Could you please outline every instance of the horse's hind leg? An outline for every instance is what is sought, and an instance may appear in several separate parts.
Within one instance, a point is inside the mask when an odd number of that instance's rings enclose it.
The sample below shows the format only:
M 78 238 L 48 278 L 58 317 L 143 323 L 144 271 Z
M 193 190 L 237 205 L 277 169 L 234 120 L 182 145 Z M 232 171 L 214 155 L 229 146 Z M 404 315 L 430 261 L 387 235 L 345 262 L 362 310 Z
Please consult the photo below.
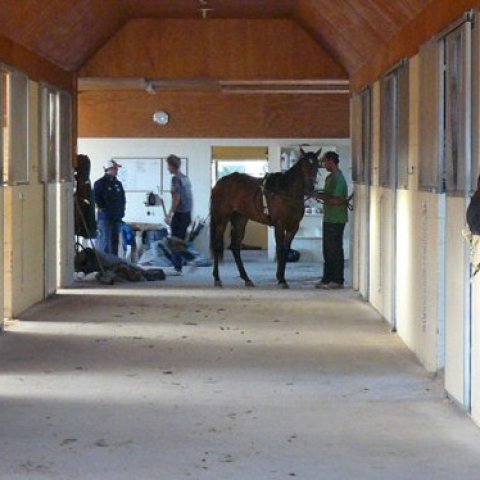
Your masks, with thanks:
M 231 219 L 232 230 L 231 231 L 231 248 L 240 276 L 245 282 L 245 286 L 252 287 L 254 286 L 253 282 L 250 279 L 244 267 L 241 257 L 241 246 L 244 236 L 245 232 L 245 228 L 248 221 L 247 217 L 241 215 L 237 213 L 234 213 Z
M 223 252 L 224 246 L 223 242 L 224 236 L 225 231 L 228 220 L 223 220 L 219 222 L 214 221 L 212 216 L 211 221 L 211 243 L 210 247 L 213 254 L 214 264 L 213 268 L 214 286 L 217 287 L 222 287 L 222 283 L 219 274 L 219 261 L 223 256 Z

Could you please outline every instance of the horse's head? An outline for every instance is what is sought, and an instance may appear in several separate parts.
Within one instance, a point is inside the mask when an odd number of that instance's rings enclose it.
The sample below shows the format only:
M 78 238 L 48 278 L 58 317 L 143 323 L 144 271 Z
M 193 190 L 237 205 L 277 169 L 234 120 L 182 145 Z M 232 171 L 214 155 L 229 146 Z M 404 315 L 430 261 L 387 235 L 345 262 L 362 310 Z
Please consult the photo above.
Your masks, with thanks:
M 322 149 L 321 147 L 317 152 L 305 152 L 302 147 L 300 149 L 301 155 L 299 159 L 298 163 L 301 167 L 304 178 L 305 184 L 305 194 L 310 195 L 314 191 L 317 179 L 318 170 L 320 166 L 320 161 L 319 159 Z

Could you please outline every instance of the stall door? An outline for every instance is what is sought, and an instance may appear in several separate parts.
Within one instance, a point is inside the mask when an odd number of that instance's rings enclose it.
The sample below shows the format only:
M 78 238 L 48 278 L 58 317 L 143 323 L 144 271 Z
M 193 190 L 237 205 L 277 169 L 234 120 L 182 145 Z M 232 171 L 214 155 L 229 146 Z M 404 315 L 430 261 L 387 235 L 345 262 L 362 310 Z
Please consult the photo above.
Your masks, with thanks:
M 0 249 L 0 313 L 1 311 L 0 320 L 0 330 L 3 331 L 4 316 L 4 292 L 5 284 L 4 280 L 5 276 L 4 263 L 4 223 L 5 219 L 4 202 L 4 188 L 0 187 L 0 213 L 2 220 L 0 223 L 0 245 L 3 245 Z M 0 112 L 4 112 L 7 97 L 6 88 L 6 74 L 0 70 Z M 5 125 L 3 121 L 1 125 L 2 129 L 0 135 L 0 178 L 3 182 L 4 150 Z
M 447 196 L 446 205 L 445 241 L 446 247 L 445 314 L 445 383 L 447 392 L 460 404 L 470 410 L 471 388 L 471 292 L 469 256 L 469 249 L 462 235 L 465 224 L 465 211 L 470 196 L 471 174 L 471 23 L 467 21 L 442 39 L 444 78 L 443 92 L 444 104 L 444 132 L 443 136 L 444 156 L 444 177 Z
M 58 256 L 58 201 L 56 177 L 56 169 L 58 146 L 58 119 L 57 96 L 55 92 L 44 85 L 41 89 L 41 100 L 40 104 L 41 112 L 41 178 L 44 184 L 45 222 L 44 226 L 45 244 L 44 256 L 45 298 L 56 292 L 58 284 L 58 265 L 59 261 Z
M 380 184 L 382 189 L 379 201 L 379 226 L 380 284 L 382 289 L 383 313 L 392 326 L 392 330 L 396 330 L 397 270 L 399 252 L 397 248 L 397 233 L 398 189 L 407 187 L 408 183 L 407 173 L 408 161 L 408 64 L 403 63 L 382 79 L 381 92 L 381 143 Z
M 351 126 L 352 144 L 352 178 L 354 182 L 354 205 L 355 213 L 352 217 L 353 228 L 352 245 L 350 251 L 354 252 L 352 265 L 353 287 L 358 290 L 363 299 L 369 300 L 369 267 L 370 261 L 369 257 L 370 249 L 370 209 L 371 149 L 372 145 L 371 124 L 371 90 L 367 89 L 352 98 L 352 122 Z

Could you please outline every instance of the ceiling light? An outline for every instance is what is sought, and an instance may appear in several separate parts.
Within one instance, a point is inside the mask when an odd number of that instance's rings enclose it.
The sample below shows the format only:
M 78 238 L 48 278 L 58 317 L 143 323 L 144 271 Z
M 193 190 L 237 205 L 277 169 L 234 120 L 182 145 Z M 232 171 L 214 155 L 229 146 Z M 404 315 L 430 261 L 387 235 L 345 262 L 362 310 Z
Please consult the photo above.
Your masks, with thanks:
M 168 124 L 169 120 L 169 115 L 167 112 L 163 111 L 158 111 L 153 114 L 153 121 L 159 125 L 163 126 Z

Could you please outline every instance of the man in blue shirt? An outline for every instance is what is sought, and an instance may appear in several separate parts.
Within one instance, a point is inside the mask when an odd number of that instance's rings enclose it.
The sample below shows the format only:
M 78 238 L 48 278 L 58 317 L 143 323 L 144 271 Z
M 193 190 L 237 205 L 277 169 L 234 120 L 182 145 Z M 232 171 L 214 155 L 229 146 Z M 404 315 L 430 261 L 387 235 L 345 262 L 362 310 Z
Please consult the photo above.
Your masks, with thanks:
M 96 181 L 94 185 L 94 195 L 97 208 L 97 221 L 98 229 L 97 248 L 101 251 L 111 254 L 118 255 L 119 234 L 121 229 L 122 219 L 125 214 L 125 208 L 126 204 L 125 193 L 122 184 L 117 178 L 118 169 L 122 166 L 112 159 L 104 164 L 105 175 Z

